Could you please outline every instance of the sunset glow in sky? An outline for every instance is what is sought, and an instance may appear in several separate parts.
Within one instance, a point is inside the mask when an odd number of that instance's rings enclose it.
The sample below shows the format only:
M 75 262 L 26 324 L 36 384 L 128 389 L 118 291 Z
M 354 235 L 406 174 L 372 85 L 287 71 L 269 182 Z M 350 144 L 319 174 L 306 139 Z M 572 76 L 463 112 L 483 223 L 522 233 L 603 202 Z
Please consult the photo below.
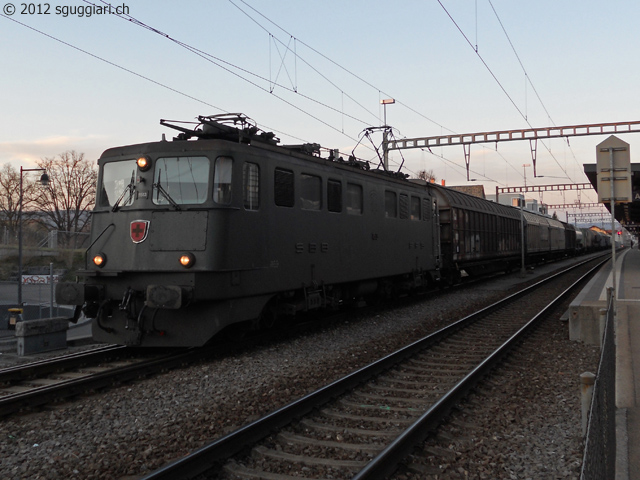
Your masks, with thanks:
M 75 1 L 42 3 L 39 11 L 16 3 L 12 14 L 6 3 L 0 17 L 1 101 L 0 162 L 32 167 L 35 160 L 73 149 L 95 160 L 109 147 L 157 140 L 174 132 L 158 124 L 160 119 L 193 120 L 195 116 L 242 111 L 267 131 L 276 131 L 283 143 L 315 142 L 349 155 L 365 127 L 383 124 L 382 98 L 396 98 L 396 103 L 387 107 L 387 123 L 394 127 L 396 137 L 416 137 L 526 128 L 640 120 L 640 58 L 632 53 L 639 42 L 640 3 L 632 0 L 603 2 L 588 0 L 517 2 L 502 0 L 349 1 L 283 0 L 137 1 L 112 3 L 112 15 L 103 1 Z M 495 187 L 515 186 L 537 184 L 586 182 L 582 164 L 595 162 L 595 146 L 607 137 L 594 136 L 546 141 L 538 146 L 537 172 L 544 178 L 533 178 L 529 142 L 507 142 L 471 147 L 471 177 L 484 184 L 486 193 L 495 193 Z M 444 147 L 431 151 L 403 151 L 407 174 L 429 169 L 450 185 L 466 183 L 463 147 Z M 549 203 L 571 203 L 577 198 L 574 192 L 564 194 L 527 195 Z M 620 136 L 631 145 L 631 159 L 635 162 L 638 133 Z M 358 148 L 359 157 L 375 160 L 372 148 Z M 596 192 L 582 192 L 582 202 L 596 202 Z M 403 162 L 399 152 L 392 152 L 392 166 Z

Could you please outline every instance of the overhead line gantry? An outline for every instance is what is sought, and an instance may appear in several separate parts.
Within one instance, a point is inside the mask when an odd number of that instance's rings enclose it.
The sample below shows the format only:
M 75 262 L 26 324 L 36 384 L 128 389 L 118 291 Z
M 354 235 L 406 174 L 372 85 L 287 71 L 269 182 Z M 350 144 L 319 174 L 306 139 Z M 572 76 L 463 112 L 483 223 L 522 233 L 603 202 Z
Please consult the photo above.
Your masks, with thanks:
M 563 191 L 574 190 L 589 190 L 593 189 L 592 183 L 572 183 L 570 184 L 535 185 L 508 187 L 500 187 L 496 186 L 496 202 L 498 202 L 500 193 L 515 193 L 538 192 Z
M 580 209 L 587 208 L 595 208 L 600 207 L 604 208 L 602 204 L 593 202 L 591 203 L 576 203 L 554 204 L 546 204 L 546 206 L 549 210 L 560 209 L 565 209 L 576 208 Z
M 531 149 L 534 177 L 536 176 L 537 139 L 544 139 L 596 135 L 630 133 L 640 133 L 640 120 L 630 122 L 620 122 L 547 127 L 526 129 L 460 134 L 456 134 L 427 137 L 410 138 L 406 139 L 383 141 L 383 151 L 418 148 L 431 150 L 432 147 L 456 145 L 463 145 L 467 174 L 467 180 L 469 180 L 470 145 L 478 143 L 495 143 L 505 141 L 529 140 Z

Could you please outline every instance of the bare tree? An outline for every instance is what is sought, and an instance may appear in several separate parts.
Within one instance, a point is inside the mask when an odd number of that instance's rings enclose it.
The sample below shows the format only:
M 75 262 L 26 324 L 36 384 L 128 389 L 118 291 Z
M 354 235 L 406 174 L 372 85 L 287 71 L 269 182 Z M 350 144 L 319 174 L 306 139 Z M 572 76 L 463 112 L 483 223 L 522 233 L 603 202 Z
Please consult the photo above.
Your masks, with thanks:
M 437 179 L 433 170 L 431 169 L 429 170 L 422 170 L 418 172 L 418 174 L 417 178 L 420 179 L 424 180 L 428 182 L 435 182 Z
M 84 154 L 71 150 L 62 153 L 52 158 L 45 158 L 38 162 L 39 167 L 44 168 L 49 176 L 49 186 L 41 190 L 35 201 L 43 216 L 43 223 L 47 223 L 50 227 L 55 227 L 63 236 L 57 238 L 71 248 L 75 248 L 78 244 L 76 233 L 85 231 L 90 221 L 90 210 L 95 202 L 97 172 L 92 163 L 85 159 Z
M 0 225 L 5 228 L 9 238 L 13 241 L 17 238 L 19 216 L 20 192 L 20 171 L 16 169 L 13 165 L 6 163 L 0 169 Z M 23 220 L 28 220 L 31 215 L 29 208 L 34 199 L 34 181 L 26 177 L 23 180 Z M 3 240 L 5 232 L 2 232 Z

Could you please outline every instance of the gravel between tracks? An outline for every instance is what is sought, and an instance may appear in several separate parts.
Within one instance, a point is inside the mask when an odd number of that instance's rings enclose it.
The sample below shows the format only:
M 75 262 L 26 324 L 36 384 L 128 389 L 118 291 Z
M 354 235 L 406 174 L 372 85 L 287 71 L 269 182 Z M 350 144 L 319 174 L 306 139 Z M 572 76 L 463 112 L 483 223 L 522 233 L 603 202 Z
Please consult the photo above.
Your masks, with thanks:
M 579 375 L 587 370 L 596 372 L 600 348 L 567 341 L 566 322 L 559 329 L 558 320 L 546 320 L 542 326 L 493 373 L 489 381 L 480 385 L 452 414 L 448 422 L 441 426 L 435 435 L 427 440 L 421 450 L 422 455 L 416 455 L 411 469 L 393 476 L 393 480 L 422 479 L 446 480 L 461 479 L 521 479 L 532 480 L 555 479 L 579 479 L 583 452 L 579 389 Z
M 285 404 L 442 326 L 446 320 L 459 317 L 502 296 L 499 287 L 452 292 L 409 306 L 364 318 L 360 315 L 331 327 L 244 353 L 174 371 L 52 407 L 48 410 L 10 418 L 0 423 L 0 479 L 134 479 L 186 454 L 280 406 Z M 526 417 L 526 439 L 519 441 L 528 445 L 528 462 L 549 462 L 546 449 L 540 459 L 533 458 L 539 444 L 554 438 L 557 455 L 564 455 L 568 468 L 554 472 L 554 476 L 533 478 L 576 478 L 575 465 L 581 461 L 580 412 L 578 375 L 586 370 L 593 370 L 597 362 L 597 349 L 567 340 L 566 324 L 562 324 L 564 341 L 558 342 L 559 351 L 549 351 L 565 381 L 552 386 L 563 390 L 550 393 L 563 401 L 539 402 L 537 398 L 529 397 L 538 414 Z M 460 473 L 446 478 L 485 478 L 468 469 L 451 467 L 448 473 Z M 491 451 L 496 451 L 496 461 L 510 462 L 499 449 L 478 450 L 488 460 Z M 522 478 L 517 471 L 511 470 L 506 478 Z M 496 441 L 509 442 L 511 437 L 503 435 Z M 554 411 L 545 415 L 547 407 Z

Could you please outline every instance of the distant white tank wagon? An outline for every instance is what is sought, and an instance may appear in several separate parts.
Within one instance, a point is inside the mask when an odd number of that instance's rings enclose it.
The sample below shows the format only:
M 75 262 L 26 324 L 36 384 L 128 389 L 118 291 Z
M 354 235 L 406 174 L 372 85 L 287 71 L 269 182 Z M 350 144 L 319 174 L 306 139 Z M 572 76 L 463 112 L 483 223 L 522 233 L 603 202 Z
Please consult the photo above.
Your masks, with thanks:
M 237 113 L 199 118 L 199 125 L 190 129 L 173 122 L 160 122 L 181 132 L 174 140 L 111 148 L 99 158 L 98 192 L 92 221 L 91 244 L 88 249 L 84 283 L 59 283 L 56 288 L 57 303 L 76 306 L 76 319 L 82 310 L 93 322 L 94 339 L 102 342 L 146 346 L 201 346 L 227 327 L 256 329 L 303 311 L 332 308 L 361 302 L 372 296 L 390 296 L 460 280 L 463 271 L 470 275 L 519 268 L 521 259 L 520 211 L 433 184 L 409 180 L 402 174 L 375 169 L 352 156 L 345 160 L 334 151 L 325 159 L 318 144 L 280 146 L 274 134 L 260 131 L 246 116 Z M 526 259 L 528 263 L 576 254 L 576 231 L 571 225 L 527 212 L 525 216 Z M 583 237 L 580 249 L 587 249 Z

